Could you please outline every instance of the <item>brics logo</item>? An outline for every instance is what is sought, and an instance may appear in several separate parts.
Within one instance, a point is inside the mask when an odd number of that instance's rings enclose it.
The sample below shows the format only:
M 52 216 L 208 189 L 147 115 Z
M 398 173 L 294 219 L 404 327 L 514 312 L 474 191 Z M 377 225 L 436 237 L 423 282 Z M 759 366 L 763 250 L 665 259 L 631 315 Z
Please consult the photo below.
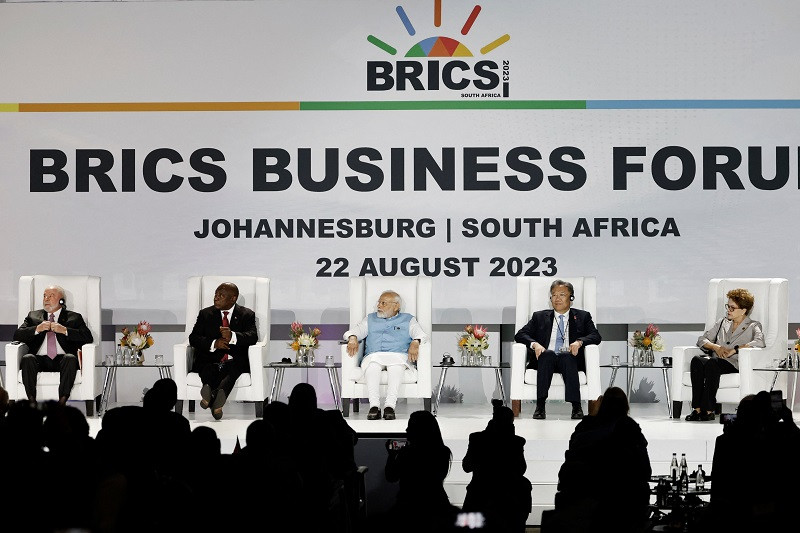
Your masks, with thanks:
M 498 61 L 483 57 L 510 40 L 510 36 L 505 33 L 478 49 L 478 58 L 462 40 L 440 35 L 426 38 L 420 41 L 411 40 L 411 45 L 402 57 L 407 59 L 387 60 L 367 60 L 366 82 L 368 92 L 389 91 L 458 91 L 461 97 L 509 97 L 510 67 L 508 60 Z M 396 47 L 373 35 L 368 35 L 367 41 L 385 53 L 395 57 L 399 54 Z M 415 37 L 418 31 L 402 6 L 397 6 L 396 12 L 409 37 Z M 475 5 L 463 24 L 460 32 L 462 36 L 467 37 L 479 17 L 481 6 Z M 434 0 L 433 27 L 441 28 L 442 17 L 441 0 Z

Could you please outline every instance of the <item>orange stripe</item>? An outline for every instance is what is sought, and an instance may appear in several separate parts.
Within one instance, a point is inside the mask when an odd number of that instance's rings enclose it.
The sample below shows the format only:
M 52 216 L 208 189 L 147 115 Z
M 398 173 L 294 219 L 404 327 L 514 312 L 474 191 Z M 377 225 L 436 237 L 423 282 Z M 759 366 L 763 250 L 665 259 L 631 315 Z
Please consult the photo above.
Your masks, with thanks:
M 19 104 L 19 112 L 136 112 L 159 111 L 245 111 L 274 110 L 300 110 L 300 102 L 153 102 L 131 103 L 111 103 L 41 103 Z

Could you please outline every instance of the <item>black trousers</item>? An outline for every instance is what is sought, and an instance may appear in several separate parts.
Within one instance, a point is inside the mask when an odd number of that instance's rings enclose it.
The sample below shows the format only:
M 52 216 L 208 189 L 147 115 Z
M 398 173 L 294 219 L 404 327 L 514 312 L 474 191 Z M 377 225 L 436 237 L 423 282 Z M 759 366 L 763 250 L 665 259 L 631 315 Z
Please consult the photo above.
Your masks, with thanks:
M 719 388 L 720 378 L 722 374 L 736 373 L 739 371 L 729 361 L 716 357 L 711 358 L 700 356 L 694 356 L 691 361 L 690 366 L 690 371 L 692 387 L 692 398 L 691 403 L 693 408 L 699 408 L 704 411 L 709 412 L 714 412 L 716 405 L 716 394 Z
M 202 368 L 199 373 L 202 384 L 208 384 L 212 391 L 215 392 L 219 389 L 225 390 L 226 396 L 229 398 L 236 381 L 242 373 L 249 371 L 243 365 L 234 361 L 230 361 L 225 363 L 215 363 L 209 364 Z
M 568 352 L 564 353 L 558 354 L 551 350 L 545 350 L 539 357 L 537 363 L 537 399 L 546 399 L 552 380 L 553 374 L 557 372 L 561 374 L 565 384 L 565 401 L 570 402 L 578 402 L 581 400 L 580 395 L 580 388 L 578 374 L 577 357 Z
M 60 379 L 58 393 L 60 397 L 69 397 L 75 381 L 78 369 L 78 359 L 76 355 L 70 354 L 58 354 L 54 359 L 50 359 L 47 355 L 24 354 L 22 358 L 20 365 L 24 387 L 29 400 L 36 401 L 36 390 L 37 376 L 38 372 L 60 372 Z

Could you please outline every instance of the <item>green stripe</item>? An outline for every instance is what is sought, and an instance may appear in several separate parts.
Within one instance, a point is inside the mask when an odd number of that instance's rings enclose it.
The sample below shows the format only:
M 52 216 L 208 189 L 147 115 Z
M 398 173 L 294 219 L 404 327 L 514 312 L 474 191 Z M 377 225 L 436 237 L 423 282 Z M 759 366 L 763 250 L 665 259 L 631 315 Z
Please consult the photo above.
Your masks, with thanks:
M 464 109 L 586 109 L 586 100 L 514 100 L 482 98 L 448 101 L 356 101 L 300 102 L 300 111 L 339 110 L 441 110 Z

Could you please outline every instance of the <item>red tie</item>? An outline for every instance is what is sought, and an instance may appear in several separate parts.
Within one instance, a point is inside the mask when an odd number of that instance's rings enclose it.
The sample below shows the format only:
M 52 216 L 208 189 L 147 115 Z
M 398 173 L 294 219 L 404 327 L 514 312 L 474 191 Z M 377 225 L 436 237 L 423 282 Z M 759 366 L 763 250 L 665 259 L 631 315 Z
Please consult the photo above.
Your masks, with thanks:
M 57 354 L 57 344 L 56 335 L 54 331 L 50 330 L 47 333 L 47 354 L 50 359 L 54 359 Z M 50 323 L 55 322 L 55 318 L 53 313 L 50 313 L 49 318 Z
M 222 326 L 228 328 L 229 326 L 228 315 L 229 311 L 223 311 L 223 313 Z M 225 362 L 226 361 L 230 358 L 228 354 L 227 353 L 222 357 L 221 362 Z

